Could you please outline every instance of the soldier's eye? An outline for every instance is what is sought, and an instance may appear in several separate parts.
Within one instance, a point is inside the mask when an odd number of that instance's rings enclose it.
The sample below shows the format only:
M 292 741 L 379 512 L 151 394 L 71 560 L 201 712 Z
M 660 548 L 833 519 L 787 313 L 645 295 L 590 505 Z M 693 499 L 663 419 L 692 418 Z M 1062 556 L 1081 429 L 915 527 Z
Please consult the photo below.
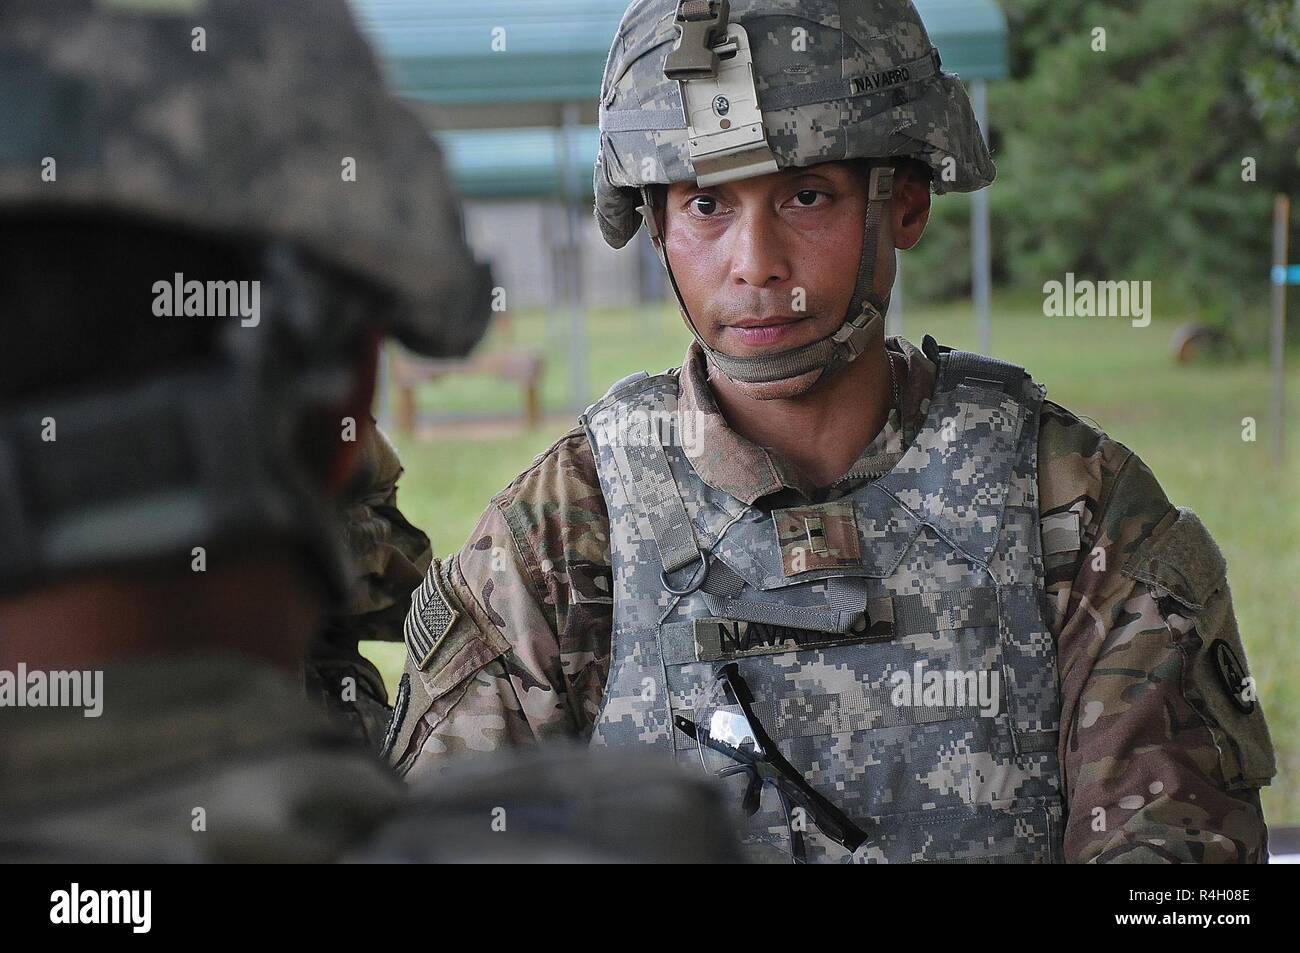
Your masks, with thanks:
M 705 195 L 699 195 L 692 198 L 689 203 L 693 211 L 702 217 L 710 217 L 717 211 L 718 205 L 717 200 L 711 196 Z
M 828 194 L 812 189 L 805 189 L 796 193 L 795 199 L 801 207 L 815 207 L 816 203 L 819 198 L 829 198 Z

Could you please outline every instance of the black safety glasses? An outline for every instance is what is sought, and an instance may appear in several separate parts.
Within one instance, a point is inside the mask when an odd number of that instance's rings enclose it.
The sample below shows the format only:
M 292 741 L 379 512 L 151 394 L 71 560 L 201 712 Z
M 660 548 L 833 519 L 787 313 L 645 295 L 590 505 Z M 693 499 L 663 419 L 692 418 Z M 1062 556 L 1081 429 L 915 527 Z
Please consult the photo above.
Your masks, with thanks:
M 742 809 L 750 817 L 759 811 L 763 786 L 770 784 L 775 788 L 789 827 L 792 853 L 797 862 L 806 857 L 801 827 L 793 822 L 794 808 L 800 808 L 826 837 L 850 851 L 856 850 L 868 836 L 842 811 L 812 788 L 798 770 L 783 756 L 754 714 L 752 694 L 733 661 L 720 667 L 698 721 L 677 714 L 673 720 L 677 728 L 697 742 L 706 767 L 722 779 L 747 774 L 748 780 L 742 800 Z M 709 753 L 725 756 L 721 762 Z

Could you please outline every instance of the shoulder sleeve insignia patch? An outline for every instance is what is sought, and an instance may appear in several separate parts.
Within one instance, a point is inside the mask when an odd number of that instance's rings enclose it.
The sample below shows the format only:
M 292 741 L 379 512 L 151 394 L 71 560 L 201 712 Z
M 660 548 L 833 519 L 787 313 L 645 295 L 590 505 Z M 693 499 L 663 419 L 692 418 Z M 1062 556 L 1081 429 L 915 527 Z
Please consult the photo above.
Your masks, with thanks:
M 1216 639 L 1210 647 L 1218 674 L 1227 694 L 1238 709 L 1247 714 L 1251 713 L 1255 706 L 1254 701 L 1246 697 L 1244 690 L 1246 683 L 1245 669 L 1228 643 L 1222 639 Z
M 461 615 L 454 596 L 450 594 L 448 584 L 442 577 L 443 569 L 440 561 L 434 560 L 420 587 L 413 596 L 412 610 L 407 616 L 404 627 L 405 639 L 412 659 L 420 671 L 425 670 L 439 647 L 453 628 Z

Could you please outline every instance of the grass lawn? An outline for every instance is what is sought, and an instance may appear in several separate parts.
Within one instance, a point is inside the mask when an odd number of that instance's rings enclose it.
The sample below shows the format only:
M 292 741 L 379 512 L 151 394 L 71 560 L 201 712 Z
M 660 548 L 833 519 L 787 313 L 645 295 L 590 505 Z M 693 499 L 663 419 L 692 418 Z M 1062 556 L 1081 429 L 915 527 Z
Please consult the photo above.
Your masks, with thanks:
M 1263 798 L 1269 823 L 1300 824 L 1300 546 L 1300 363 L 1293 359 L 1287 383 L 1292 410 L 1287 436 L 1289 451 L 1284 465 L 1269 460 L 1270 379 L 1265 360 L 1179 368 L 1170 359 L 1171 323 L 1135 328 L 1124 318 L 1045 318 L 1036 302 L 1001 301 L 992 331 L 994 355 L 1025 365 L 1055 401 L 1098 422 L 1114 438 L 1133 448 L 1155 472 L 1173 502 L 1196 510 L 1225 551 L 1238 619 L 1278 753 L 1280 774 Z M 395 437 L 407 471 L 399 492 L 403 511 L 429 534 L 439 555 L 459 549 L 489 499 L 573 424 L 571 412 L 528 434 L 415 442 Z M 690 338 L 672 308 L 592 313 L 590 340 L 590 400 L 601 395 L 610 382 L 639 369 L 654 372 L 678 363 Z M 530 313 L 494 330 L 485 347 L 539 349 L 548 357 L 542 400 L 549 411 L 562 412 L 570 405 L 567 326 Z M 425 412 L 511 413 L 518 408 L 519 393 L 492 380 L 464 378 L 425 387 L 418 403 Z M 908 312 L 903 332 L 917 344 L 926 332 L 943 344 L 972 349 L 977 341 L 969 306 L 962 305 Z M 401 666 L 402 647 L 367 642 L 366 648 L 394 685 Z M 1242 419 L 1256 419 L 1257 441 L 1244 442 Z

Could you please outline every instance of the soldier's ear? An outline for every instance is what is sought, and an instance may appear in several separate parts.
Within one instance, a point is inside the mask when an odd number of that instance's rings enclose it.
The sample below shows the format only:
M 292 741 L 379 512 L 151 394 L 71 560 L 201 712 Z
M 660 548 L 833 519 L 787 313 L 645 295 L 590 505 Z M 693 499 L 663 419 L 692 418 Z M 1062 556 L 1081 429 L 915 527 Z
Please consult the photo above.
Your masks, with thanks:
M 914 247 L 923 235 L 930 214 L 932 197 L 929 180 L 907 164 L 903 164 L 896 172 L 893 197 L 890 208 L 892 231 L 895 248 L 905 250 Z
M 378 352 L 383 337 L 381 329 L 376 326 L 367 330 L 359 343 L 357 363 L 355 367 L 353 387 L 344 405 L 339 410 L 336 420 L 323 422 L 322 427 L 332 427 L 332 435 L 327 430 L 328 445 L 332 445 L 333 451 L 326 465 L 323 488 L 329 497 L 339 496 L 346 490 L 356 475 L 361 463 L 362 451 L 372 426 L 371 409 L 376 383 Z

